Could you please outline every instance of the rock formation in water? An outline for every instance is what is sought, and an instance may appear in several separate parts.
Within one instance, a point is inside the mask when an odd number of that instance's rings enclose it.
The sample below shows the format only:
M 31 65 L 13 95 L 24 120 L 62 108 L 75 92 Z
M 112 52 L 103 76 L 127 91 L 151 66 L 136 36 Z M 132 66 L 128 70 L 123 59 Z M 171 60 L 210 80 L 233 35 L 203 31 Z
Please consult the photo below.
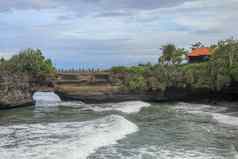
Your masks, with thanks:
M 30 80 L 28 76 L 21 74 L 21 75 L 5 73 L 2 73 L 0 76 L 0 108 L 18 107 L 16 106 L 18 106 L 27 104 L 32 103 L 31 92 Z
M 50 81 L 40 81 L 40 79 L 37 79 L 37 80 L 26 74 L 20 73 L 22 74 L 10 74 L 6 72 L 0 74 L 0 109 L 4 109 L 17 107 L 34 104 L 33 103 L 32 95 L 34 91 L 49 91 L 53 89 L 52 84 L 51 86 Z

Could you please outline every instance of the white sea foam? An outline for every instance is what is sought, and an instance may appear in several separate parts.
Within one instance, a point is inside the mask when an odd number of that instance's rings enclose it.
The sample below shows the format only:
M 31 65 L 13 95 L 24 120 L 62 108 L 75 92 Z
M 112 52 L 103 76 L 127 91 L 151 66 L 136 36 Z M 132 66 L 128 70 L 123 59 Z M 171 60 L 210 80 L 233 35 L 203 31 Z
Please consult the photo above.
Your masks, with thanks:
M 87 107 L 87 104 L 84 103 L 80 101 L 71 101 L 63 102 L 63 101 L 58 104 L 58 105 L 62 107 L 78 108 L 83 108 Z
M 92 110 L 97 112 L 110 111 L 119 111 L 125 113 L 136 113 L 140 111 L 143 107 L 149 107 L 150 105 L 151 104 L 140 101 L 131 101 L 118 103 L 104 104 L 100 106 L 98 105 L 90 105 L 84 104 L 84 103 L 79 101 L 75 102 L 63 102 L 58 95 L 53 92 L 37 92 L 33 94 L 33 99 L 35 102 L 35 106 L 38 107 L 44 107 L 42 108 L 49 107 L 53 107 L 60 106 L 64 107 L 81 108 L 81 110 Z
M 194 149 L 189 149 L 174 147 L 173 146 L 169 147 L 160 145 L 161 146 L 155 145 L 145 145 L 147 144 L 134 148 L 123 148 L 123 146 L 119 147 L 122 149 L 118 149 L 118 147 L 107 147 L 106 150 L 104 148 L 103 153 L 95 154 L 98 155 L 94 158 L 103 159 L 109 159 L 113 158 L 110 156 L 115 156 L 115 158 L 120 159 L 224 159 L 226 158 L 220 156 L 217 154 L 207 151 L 198 151 Z M 231 152 L 228 154 L 232 157 L 236 155 L 235 150 L 231 148 Z M 108 156 L 104 154 L 114 154 Z M 231 158 L 234 159 L 238 159 L 236 158 Z
M 226 107 L 214 106 L 203 104 L 194 104 L 181 102 L 177 104 L 176 107 L 177 110 L 184 110 L 188 112 L 210 112 L 217 113 L 222 112 L 227 110 L 227 108 Z
M 35 106 L 57 106 L 61 101 L 60 97 L 56 94 L 53 92 L 35 92 L 33 96 L 33 100 L 35 101 Z
M 149 107 L 150 105 L 150 104 L 145 102 L 139 101 L 127 101 L 129 102 L 124 102 L 111 104 L 107 104 L 106 107 L 94 106 L 93 106 L 89 108 L 93 110 L 94 111 L 98 112 L 109 111 L 119 111 L 121 112 L 130 114 L 131 113 L 137 113 L 144 107 Z
M 54 107 L 58 106 L 67 107 L 77 108 L 84 107 L 85 104 L 83 102 L 79 101 L 73 101 L 67 102 L 61 101 L 60 97 L 56 94 L 53 92 L 37 92 L 33 94 L 33 99 L 35 102 L 35 106 L 40 107 Z
M 211 114 L 213 118 L 220 123 L 223 124 L 234 126 L 237 126 L 238 128 L 238 117 L 231 116 L 217 113 L 211 113 L 210 116 Z
M 199 104 L 181 103 L 179 103 L 176 107 L 177 110 L 183 110 L 189 113 L 196 114 L 201 114 L 210 116 L 219 123 L 227 125 L 236 126 L 238 127 L 238 117 L 227 115 L 229 114 L 222 114 L 223 110 L 224 111 L 228 109 L 224 107 L 218 107 L 209 105 Z
M 139 128 L 134 124 L 122 117 L 117 115 L 112 115 L 103 118 L 92 121 L 80 122 L 59 123 L 41 124 L 36 124 L 26 125 L 28 124 L 9 126 L 0 126 L 0 150 L 1 158 L 6 159 L 83 159 L 87 158 L 90 154 L 95 152 L 98 148 L 114 144 L 119 140 L 125 137 L 129 134 L 136 132 Z

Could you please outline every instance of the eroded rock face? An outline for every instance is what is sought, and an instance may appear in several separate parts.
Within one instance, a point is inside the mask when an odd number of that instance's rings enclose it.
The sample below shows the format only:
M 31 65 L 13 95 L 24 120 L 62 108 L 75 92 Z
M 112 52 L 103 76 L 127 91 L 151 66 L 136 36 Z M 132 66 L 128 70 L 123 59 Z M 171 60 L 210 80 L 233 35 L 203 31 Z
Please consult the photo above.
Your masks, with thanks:
M 24 74 L 17 74 L 1 73 L 0 76 L 0 108 L 8 108 L 15 107 L 19 106 L 26 105 L 33 103 L 32 98 L 32 87 L 30 83 L 30 77 Z
M 0 72 L 0 109 L 5 109 L 18 107 L 22 106 L 33 105 L 33 101 L 32 94 L 36 91 L 54 91 L 54 85 L 51 80 L 44 80 L 40 78 L 34 78 L 26 74 L 21 73 L 17 74 L 12 74 L 4 72 Z

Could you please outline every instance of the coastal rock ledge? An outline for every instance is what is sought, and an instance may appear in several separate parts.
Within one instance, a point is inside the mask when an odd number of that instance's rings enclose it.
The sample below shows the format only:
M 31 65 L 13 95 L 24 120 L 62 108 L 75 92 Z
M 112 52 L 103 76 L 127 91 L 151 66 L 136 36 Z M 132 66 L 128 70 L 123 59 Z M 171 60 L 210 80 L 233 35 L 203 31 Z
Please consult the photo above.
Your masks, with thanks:
M 197 101 L 206 100 L 210 101 L 225 100 L 237 100 L 238 94 L 238 83 L 235 83 L 219 92 L 212 92 L 206 89 L 198 89 L 194 90 L 181 88 L 169 88 L 162 92 L 136 92 L 138 93 L 120 91 L 117 87 L 112 85 L 110 82 L 104 83 L 99 83 L 87 84 L 77 83 L 73 82 L 67 83 L 58 82 L 52 79 L 48 79 L 34 78 L 33 77 L 23 73 L 19 74 L 1 73 L 0 76 L 0 109 L 6 109 L 19 107 L 24 106 L 29 106 L 35 104 L 32 97 L 34 92 L 39 91 L 54 91 L 59 95 L 62 100 L 79 100 L 88 103 L 120 102 L 125 101 L 136 100 L 140 100 L 152 102 L 173 101 Z
M 15 74 L 5 73 L 1 73 L 0 76 L 0 109 L 6 109 L 19 107 L 33 105 L 33 103 L 32 94 L 36 91 L 40 90 L 41 91 L 49 91 L 52 89 L 47 82 L 36 82 L 36 80 L 28 75 L 24 74 Z
M 31 95 L 31 91 L 30 80 L 28 76 L 21 74 L 16 75 L 18 74 L 1 73 L 0 78 L 0 108 L 3 109 L 11 108 L 20 106 L 32 104 L 33 103 Z

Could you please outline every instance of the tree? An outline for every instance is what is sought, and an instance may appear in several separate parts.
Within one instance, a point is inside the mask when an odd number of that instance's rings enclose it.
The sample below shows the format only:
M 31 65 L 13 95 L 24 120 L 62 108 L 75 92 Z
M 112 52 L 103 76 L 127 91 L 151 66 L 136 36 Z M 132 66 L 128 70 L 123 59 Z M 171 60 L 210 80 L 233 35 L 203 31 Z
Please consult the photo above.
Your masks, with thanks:
M 205 47 L 201 42 L 197 42 L 192 44 L 192 49 L 202 48 Z
M 170 65 L 181 64 L 182 60 L 183 62 L 183 57 L 186 53 L 185 49 L 175 48 L 177 47 L 173 44 L 169 44 L 162 46 L 162 55 L 159 59 L 159 63 L 165 65 Z
M 2 57 L 1 56 L 0 62 L 1 64 L 5 62 L 5 59 Z
M 218 42 L 217 46 L 214 48 L 212 56 L 209 62 L 210 70 L 212 79 L 213 77 L 214 89 L 216 90 L 220 90 L 225 86 L 230 84 L 232 80 L 237 80 L 238 74 L 237 68 L 238 64 L 238 41 L 232 38 L 222 41 Z
M 127 89 L 130 91 L 144 91 L 146 88 L 146 82 L 144 78 L 145 77 L 138 75 L 140 76 L 130 77 L 131 78 L 127 79 L 126 84 Z
M 162 55 L 159 59 L 159 62 L 162 64 L 172 64 L 172 61 L 173 55 L 176 51 L 176 48 L 174 44 L 170 44 L 162 46 Z
M 188 52 L 183 48 L 177 48 L 175 53 L 174 54 L 173 58 L 172 59 L 172 63 L 175 64 L 181 64 L 185 58 L 184 58 L 186 53 Z
M 43 55 L 40 49 L 28 49 L 21 51 L 19 54 L 15 55 L 6 62 L 7 67 L 7 71 L 8 70 L 12 72 L 18 72 L 27 73 L 34 76 L 47 76 L 52 75 L 55 73 L 55 69 L 50 59 L 46 59 Z
M 222 66 L 228 69 L 231 69 L 234 65 L 238 63 L 238 41 L 232 38 L 230 39 L 218 42 L 218 44 L 213 50 L 212 59 L 211 57 L 211 62 L 216 63 L 218 63 L 218 65 Z

